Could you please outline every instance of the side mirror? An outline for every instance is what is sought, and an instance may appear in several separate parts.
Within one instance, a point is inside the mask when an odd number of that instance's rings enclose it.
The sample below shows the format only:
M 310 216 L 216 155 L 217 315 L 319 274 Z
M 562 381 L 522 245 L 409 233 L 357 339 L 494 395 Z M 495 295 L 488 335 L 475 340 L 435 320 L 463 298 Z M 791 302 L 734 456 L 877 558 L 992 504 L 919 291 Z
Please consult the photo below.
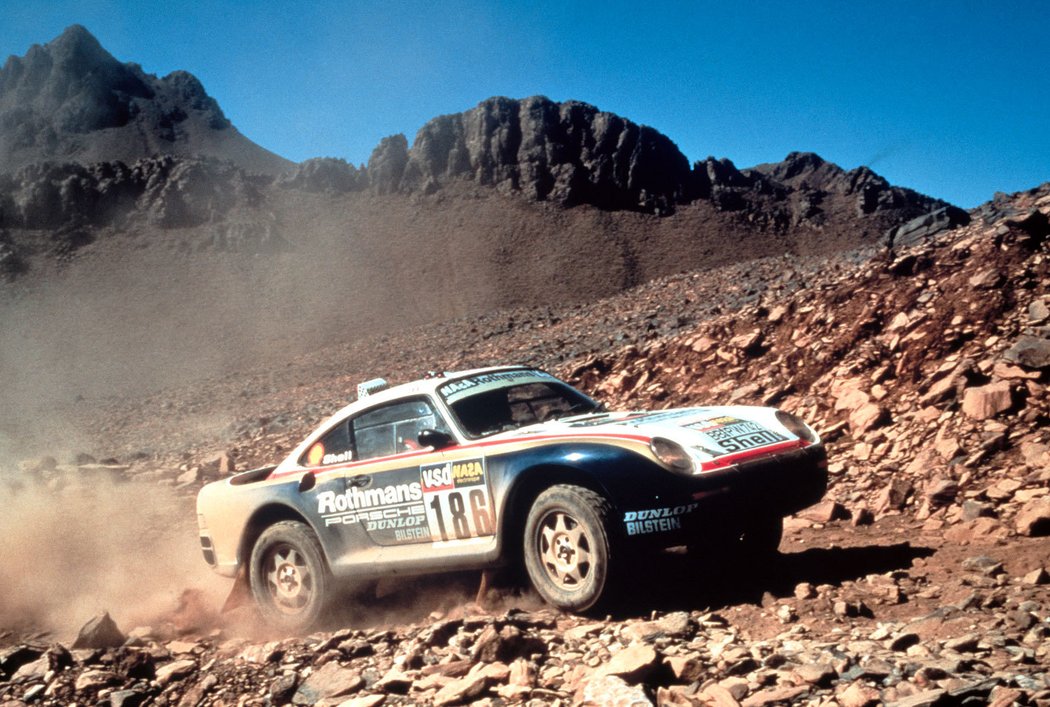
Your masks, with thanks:
M 455 445 L 455 441 L 451 435 L 445 432 L 432 429 L 424 429 L 419 434 L 417 440 L 421 447 L 432 447 L 435 451 Z

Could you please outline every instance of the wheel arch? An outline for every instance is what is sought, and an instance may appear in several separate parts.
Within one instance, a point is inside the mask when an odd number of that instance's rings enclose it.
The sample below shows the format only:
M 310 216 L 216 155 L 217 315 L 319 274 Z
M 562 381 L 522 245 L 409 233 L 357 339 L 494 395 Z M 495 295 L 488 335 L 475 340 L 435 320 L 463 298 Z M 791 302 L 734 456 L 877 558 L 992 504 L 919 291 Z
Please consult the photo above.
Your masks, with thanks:
M 509 564 L 520 565 L 523 555 L 524 531 L 527 518 L 531 507 L 536 498 L 545 490 L 555 485 L 568 484 L 588 488 L 613 502 L 613 498 L 607 488 L 589 471 L 565 464 L 545 463 L 531 467 L 520 472 L 517 476 L 514 484 L 508 492 L 504 503 L 499 530 L 501 549 L 500 553 Z
M 283 521 L 298 521 L 309 527 L 316 535 L 316 530 L 303 514 L 293 507 L 280 503 L 268 503 L 255 511 L 251 516 L 245 526 L 237 552 L 238 563 L 242 566 L 247 566 L 255 543 L 264 531 L 275 523 Z M 322 553 L 324 549 L 322 542 Z M 327 563 L 327 555 L 325 559 Z

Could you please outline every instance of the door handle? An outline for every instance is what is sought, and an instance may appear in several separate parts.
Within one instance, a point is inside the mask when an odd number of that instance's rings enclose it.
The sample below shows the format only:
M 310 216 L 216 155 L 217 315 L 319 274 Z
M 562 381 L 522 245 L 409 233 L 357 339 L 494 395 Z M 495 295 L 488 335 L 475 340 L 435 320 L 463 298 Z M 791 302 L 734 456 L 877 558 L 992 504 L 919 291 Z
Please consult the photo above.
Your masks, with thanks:
M 372 481 L 372 477 L 367 475 L 359 475 L 350 477 L 348 484 L 353 487 L 365 487 L 370 485 Z

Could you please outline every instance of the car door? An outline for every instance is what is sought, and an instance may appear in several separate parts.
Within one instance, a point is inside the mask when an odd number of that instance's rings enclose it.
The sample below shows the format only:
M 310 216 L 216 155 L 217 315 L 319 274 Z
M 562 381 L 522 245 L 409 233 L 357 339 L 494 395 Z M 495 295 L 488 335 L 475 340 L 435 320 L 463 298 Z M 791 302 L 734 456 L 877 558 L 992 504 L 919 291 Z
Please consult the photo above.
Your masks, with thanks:
M 417 440 L 420 431 L 428 428 L 448 432 L 448 426 L 429 400 L 423 396 L 387 403 L 365 411 L 352 418 L 349 426 L 356 463 L 347 468 L 346 487 L 347 509 L 354 521 L 361 523 L 373 543 L 384 546 L 429 542 L 434 535 L 426 508 L 421 469 L 430 467 L 440 460 L 441 453 L 420 447 Z

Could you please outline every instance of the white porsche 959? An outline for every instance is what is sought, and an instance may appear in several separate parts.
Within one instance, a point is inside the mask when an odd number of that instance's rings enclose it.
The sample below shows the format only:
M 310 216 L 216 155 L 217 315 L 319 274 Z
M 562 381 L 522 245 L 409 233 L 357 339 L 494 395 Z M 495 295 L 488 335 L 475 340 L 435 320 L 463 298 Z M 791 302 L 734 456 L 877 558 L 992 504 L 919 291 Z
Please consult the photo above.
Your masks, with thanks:
M 521 564 L 542 599 L 564 610 L 585 611 L 607 598 L 629 563 L 641 553 L 679 545 L 716 546 L 752 558 L 775 554 L 781 539 L 783 518 L 820 500 L 827 486 L 826 452 L 817 434 L 798 417 L 776 409 L 740 406 L 672 409 L 655 412 L 613 412 L 548 373 L 528 367 L 501 367 L 440 374 L 390 388 L 379 380 L 360 385 L 358 399 L 322 423 L 278 465 L 246 472 L 204 486 L 197 499 L 200 540 L 205 560 L 221 575 L 244 577 L 264 618 L 281 627 L 300 630 L 314 623 L 345 582 Z

